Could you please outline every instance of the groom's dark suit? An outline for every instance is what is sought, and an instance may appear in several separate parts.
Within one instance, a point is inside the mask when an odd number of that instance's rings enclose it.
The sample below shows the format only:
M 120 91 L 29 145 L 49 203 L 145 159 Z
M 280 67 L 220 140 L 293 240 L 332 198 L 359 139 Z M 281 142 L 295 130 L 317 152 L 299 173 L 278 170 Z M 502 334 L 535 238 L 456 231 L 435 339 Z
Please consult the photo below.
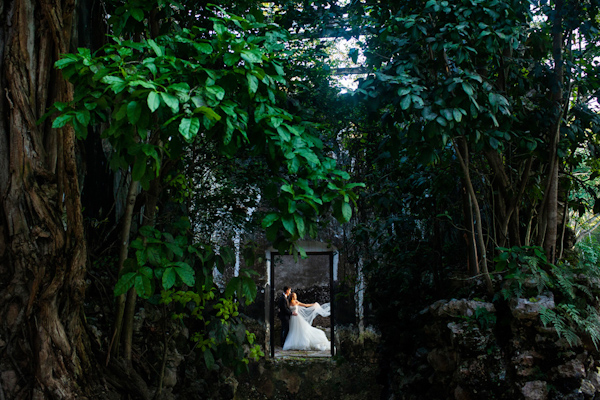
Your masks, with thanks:
M 281 331 L 281 345 L 283 348 L 289 329 L 289 325 L 290 319 L 292 312 L 289 305 L 289 301 L 285 294 L 286 293 L 282 293 L 278 300 L 278 304 L 279 310 L 278 317 L 280 318 L 282 330 Z

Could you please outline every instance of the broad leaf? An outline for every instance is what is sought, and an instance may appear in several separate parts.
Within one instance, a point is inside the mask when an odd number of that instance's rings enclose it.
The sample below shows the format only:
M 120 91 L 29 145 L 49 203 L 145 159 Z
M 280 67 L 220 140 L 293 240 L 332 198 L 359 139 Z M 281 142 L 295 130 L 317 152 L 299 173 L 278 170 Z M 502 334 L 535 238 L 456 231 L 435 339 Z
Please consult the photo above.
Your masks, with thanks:
M 275 213 L 268 213 L 262 221 L 262 226 L 263 228 L 267 228 L 271 226 L 273 223 L 279 219 L 279 215 Z
M 164 270 L 162 277 L 162 285 L 165 290 L 167 290 L 171 288 L 175 283 L 176 279 L 176 274 L 175 267 L 169 267 Z
M 115 296 L 121 295 L 127 292 L 134 284 L 134 280 L 137 273 L 135 272 L 127 273 L 120 277 L 115 286 L 114 292 Z
M 183 118 L 180 123 L 179 127 L 179 131 L 182 135 L 187 141 L 192 141 L 198 132 L 200 127 L 200 123 L 198 118 L 194 117 L 195 118 Z
M 151 91 L 153 92 L 149 92 L 147 99 L 147 104 L 151 112 L 155 111 L 159 108 L 160 104 L 160 98 L 157 92 Z
M 169 93 L 164 92 L 160 92 L 161 97 L 167 106 L 170 107 L 173 113 L 177 113 L 179 110 L 179 101 L 177 97 Z

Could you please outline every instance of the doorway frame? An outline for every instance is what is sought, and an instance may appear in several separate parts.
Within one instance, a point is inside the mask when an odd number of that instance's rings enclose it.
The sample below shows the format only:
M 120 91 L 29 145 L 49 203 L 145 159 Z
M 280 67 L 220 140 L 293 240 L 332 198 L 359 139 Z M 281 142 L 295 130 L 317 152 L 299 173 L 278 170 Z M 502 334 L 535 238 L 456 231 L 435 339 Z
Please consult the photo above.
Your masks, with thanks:
M 329 255 L 329 276 L 330 307 L 331 311 L 330 316 L 330 350 L 331 356 L 335 356 L 335 282 L 337 273 L 335 266 L 335 257 L 338 251 L 330 249 L 326 251 L 307 251 L 305 255 Z M 271 358 L 275 358 L 275 340 L 274 336 L 275 300 L 275 293 L 276 289 L 274 285 L 275 270 L 274 259 L 277 256 L 293 256 L 288 254 L 282 254 L 275 250 L 270 252 L 269 263 L 269 278 L 268 282 L 270 287 L 268 312 L 269 314 L 269 332 L 270 352 Z

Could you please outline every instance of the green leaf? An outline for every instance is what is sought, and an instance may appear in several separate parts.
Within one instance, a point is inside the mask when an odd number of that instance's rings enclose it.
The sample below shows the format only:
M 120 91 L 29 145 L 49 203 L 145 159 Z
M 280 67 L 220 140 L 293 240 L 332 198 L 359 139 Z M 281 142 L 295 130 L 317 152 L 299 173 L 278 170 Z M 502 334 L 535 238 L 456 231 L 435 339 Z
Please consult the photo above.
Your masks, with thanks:
M 241 284 L 242 295 L 246 298 L 246 305 L 249 305 L 256 297 L 257 293 L 257 289 L 256 284 L 252 278 L 248 277 L 242 277 Z
M 453 119 L 453 114 L 451 109 L 442 109 L 440 112 L 443 117 L 448 121 L 452 121 Z
M 492 148 L 494 149 L 498 149 L 499 143 L 499 142 L 496 138 L 492 137 L 489 138 L 489 143 Z
M 248 83 L 249 89 L 248 89 L 250 94 L 254 94 L 257 92 L 258 88 L 258 78 L 255 76 L 249 73 L 245 76 L 247 76 Z
M 287 142 L 291 141 L 291 135 L 285 125 L 281 125 L 276 128 L 280 138 L 281 138 L 282 141 Z
M 461 122 L 462 118 L 462 114 L 459 109 L 456 109 L 456 108 L 452 110 L 452 113 L 455 121 L 460 122 Z
M 177 257 L 183 257 L 183 249 L 179 245 L 172 243 L 167 243 L 169 242 L 165 243 L 166 247 L 172 251 Z
M 349 222 L 352 216 L 352 209 L 349 203 L 345 202 L 342 205 L 342 209 L 341 209 L 344 223 L 345 222 Z
M 176 279 L 176 272 L 174 267 L 169 267 L 164 270 L 162 277 L 162 285 L 165 290 L 167 290 L 171 288 L 175 283 Z
M 294 218 L 299 237 L 302 238 L 305 236 L 305 225 L 304 220 L 300 215 L 294 214 Z
M 471 97 L 474 93 L 474 91 L 472 85 L 467 82 L 462 82 L 462 86 L 463 90 L 467 95 Z
M 192 268 L 188 266 L 188 268 L 175 268 L 176 273 L 178 274 L 181 279 L 183 283 L 189 286 L 194 286 L 195 282 L 194 272 Z
M 272 64 L 276 71 L 278 75 L 283 76 L 285 75 L 284 69 L 283 68 L 279 62 L 273 61 Z
M 194 117 L 195 118 L 183 118 L 180 123 L 179 127 L 179 131 L 186 140 L 188 141 L 192 141 L 197 134 L 200 126 L 200 122 L 198 118 Z
M 223 99 L 225 94 L 225 90 L 222 87 L 215 85 L 211 86 L 207 86 L 205 89 L 207 92 L 215 96 L 218 100 L 222 100 Z
M 301 149 L 297 149 L 297 153 L 303 157 L 308 161 L 314 164 L 320 165 L 320 161 L 318 157 L 311 150 L 307 149 L 299 148 Z
M 133 18 L 139 22 L 143 21 L 144 17 L 144 11 L 138 8 L 134 8 L 130 10 L 130 13 Z
M 266 215 L 261 224 L 263 228 L 267 228 L 271 226 L 276 221 L 279 219 L 279 215 L 275 213 L 270 213 Z
M 132 175 L 132 179 L 135 181 L 140 181 L 143 177 L 145 175 L 146 165 L 146 157 L 138 156 L 135 161 L 133 168 Z
M 134 280 L 137 273 L 135 272 L 127 273 L 120 277 L 115 286 L 114 293 L 115 297 L 121 295 L 127 292 L 134 284 Z
M 214 51 L 213 50 L 212 46 L 208 43 L 195 43 L 194 46 L 199 52 L 206 54 L 210 54 Z
M 127 108 L 127 114 L 129 122 L 133 125 L 135 125 L 138 121 L 140 117 L 142 109 L 141 104 L 135 101 L 132 101 L 128 103 Z
M 158 57 L 163 56 L 163 54 L 162 49 L 158 46 L 154 40 L 150 39 L 148 39 L 148 43 Z
M 243 50 L 241 53 L 241 58 L 250 63 L 261 63 L 262 61 L 262 55 L 261 55 L 259 50 Z
M 90 120 L 90 114 L 88 110 L 86 109 L 81 110 L 76 112 L 76 117 L 77 121 L 81 123 L 82 125 L 86 126 L 89 124 Z
M 159 108 L 160 104 L 160 98 L 158 93 L 153 91 L 149 93 L 147 99 L 147 104 L 151 112 L 155 111 Z
M 282 222 L 285 229 L 287 231 L 293 236 L 296 232 L 295 227 L 295 223 L 293 218 L 291 215 L 287 215 L 282 218 Z
M 177 113 L 179 110 L 179 101 L 177 97 L 171 94 L 165 92 L 161 92 L 160 94 L 162 99 L 168 107 L 170 107 L 173 113 Z
M 52 124 L 52 128 L 61 128 L 63 127 L 72 119 L 73 115 L 71 114 L 64 114 L 60 115 L 54 120 Z
M 401 99 L 400 104 L 402 110 L 406 110 L 410 107 L 411 101 L 411 97 L 410 95 L 406 95 Z
M 215 364 L 214 356 L 213 356 L 212 352 L 208 347 L 204 352 L 204 358 L 206 366 L 209 371 L 212 370 Z
M 213 24 L 213 28 L 218 35 L 222 35 L 227 32 L 227 28 L 221 23 L 220 22 L 216 22 Z
M 60 59 L 54 63 L 54 66 L 58 69 L 62 69 L 66 66 L 70 64 L 78 62 L 77 56 L 71 54 L 67 54 L 66 56 L 65 54 L 65 58 Z
M 150 279 L 144 275 L 138 274 L 135 278 L 135 287 L 140 297 L 144 298 L 148 298 L 152 293 L 152 284 Z
M 215 112 L 212 108 L 204 106 L 200 106 L 202 107 L 197 107 L 194 111 L 194 113 L 199 112 L 203 113 L 205 115 L 211 119 L 215 121 L 219 121 L 221 118 L 221 116 Z
M 226 66 L 232 66 L 236 64 L 240 59 L 240 57 L 239 53 L 225 53 L 223 56 L 223 62 L 224 62 Z
M 104 76 L 101 80 L 101 82 L 109 85 L 122 84 L 126 83 L 125 82 L 124 79 L 121 78 L 116 76 L 108 75 L 106 76 Z

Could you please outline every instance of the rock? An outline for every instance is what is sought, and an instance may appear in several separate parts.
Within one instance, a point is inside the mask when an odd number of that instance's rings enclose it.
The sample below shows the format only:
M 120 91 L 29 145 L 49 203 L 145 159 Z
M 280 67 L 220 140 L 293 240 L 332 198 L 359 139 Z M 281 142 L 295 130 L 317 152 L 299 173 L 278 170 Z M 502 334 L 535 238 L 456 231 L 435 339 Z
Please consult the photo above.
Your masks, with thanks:
M 459 385 L 457 385 L 454 392 L 454 396 L 455 400 L 471 400 L 472 398 L 469 392 L 468 392 Z
M 600 391 L 600 375 L 599 373 L 595 371 L 592 371 L 588 374 L 587 379 L 594 387 L 596 391 Z
M 145 308 L 140 308 L 136 314 L 134 315 L 133 328 L 134 332 L 139 334 L 142 330 L 144 323 L 145 318 L 146 320 L 146 312 Z
M 493 338 L 493 335 L 483 335 L 478 326 L 468 322 L 455 323 L 454 321 L 447 324 L 451 334 L 451 341 L 454 347 L 458 347 L 467 351 L 467 352 L 480 351 L 484 351 Z
M 573 359 L 562 365 L 557 367 L 559 377 L 564 378 L 577 378 L 577 379 L 585 377 L 585 368 L 582 362 L 577 359 Z
M 464 362 L 458 367 L 454 377 L 455 380 L 472 388 L 478 387 L 490 377 L 490 370 L 486 364 L 486 356 L 481 356 L 476 359 L 472 359 Z
M 534 351 L 525 351 L 512 358 L 512 361 L 515 367 L 517 375 L 527 377 L 525 376 L 530 376 L 536 371 L 533 367 L 537 360 L 544 359 L 541 355 Z
M 525 400 L 546 400 L 548 396 L 547 382 L 543 381 L 532 381 L 525 383 L 521 389 L 521 393 L 523 394 Z
M 429 352 L 427 356 L 428 361 L 435 371 L 440 372 L 450 372 L 455 370 L 456 366 L 456 353 L 450 349 L 444 349 L 436 348 Z
M 174 348 L 169 352 L 167 359 L 163 381 L 163 387 L 167 388 L 170 387 L 175 387 L 177 383 L 177 371 L 178 367 L 184 358 L 177 350 L 178 349 Z
M 490 312 L 495 312 L 494 304 L 480 301 L 463 299 L 453 299 L 449 301 L 443 300 L 435 302 L 427 310 L 434 316 L 439 317 L 448 316 L 452 317 L 463 316 L 469 317 L 473 316 L 478 308 L 483 308 Z
M 550 293 L 549 295 L 542 295 L 532 298 L 527 299 L 523 298 L 513 299 L 510 303 L 511 312 L 514 317 L 521 320 L 525 319 L 532 320 L 537 319 L 538 316 L 542 308 L 547 308 L 551 309 L 555 308 L 554 296 Z
M 594 397 L 596 390 L 595 386 L 588 380 L 584 378 L 581 382 L 580 391 L 587 397 Z

